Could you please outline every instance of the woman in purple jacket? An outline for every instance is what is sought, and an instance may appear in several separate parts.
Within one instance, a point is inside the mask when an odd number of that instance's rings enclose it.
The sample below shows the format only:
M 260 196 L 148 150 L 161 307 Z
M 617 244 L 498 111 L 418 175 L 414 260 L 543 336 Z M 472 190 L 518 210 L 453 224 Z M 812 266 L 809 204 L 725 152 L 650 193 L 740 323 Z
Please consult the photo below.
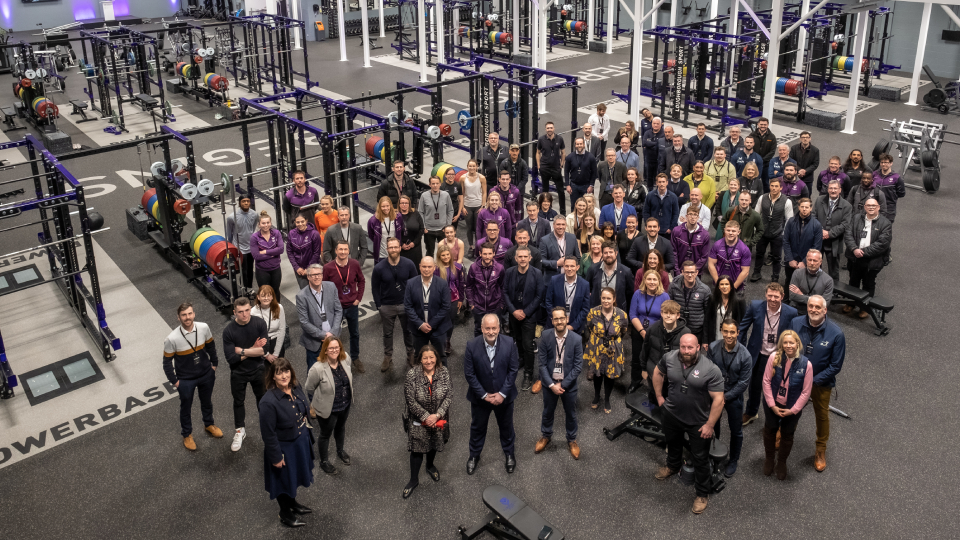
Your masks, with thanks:
M 502 238 L 511 239 L 513 232 L 513 220 L 510 212 L 501 206 L 501 198 L 499 193 L 494 191 L 488 194 L 487 199 L 488 203 L 487 208 L 483 208 L 479 211 L 476 223 L 476 238 L 484 238 L 486 234 L 486 224 L 492 221 L 497 223 L 499 227 L 499 233 Z
M 437 256 L 435 274 L 448 282 L 451 293 L 451 310 L 455 325 L 462 322 L 463 305 L 465 297 L 464 281 L 465 277 L 464 267 L 453 259 L 452 250 L 444 243 L 439 243 L 437 250 Z M 451 328 L 446 341 L 446 357 L 451 354 L 451 339 L 454 328 Z
M 281 233 L 276 229 L 272 227 L 272 219 L 265 210 L 260 213 L 259 224 L 259 230 L 252 235 L 250 243 L 252 255 L 255 261 L 255 275 L 258 286 L 269 285 L 279 294 L 281 282 L 280 256 L 284 251 L 284 242 Z
M 372 250 L 375 264 L 387 256 L 386 247 L 387 238 L 394 237 L 404 244 L 405 230 L 403 216 L 394 207 L 389 197 L 384 196 L 379 201 L 376 213 L 368 220 L 367 229 L 368 235 L 373 244 Z
M 319 234 L 312 223 L 308 223 L 304 216 L 298 214 L 294 221 L 295 227 L 288 232 L 287 247 L 286 246 L 288 258 L 295 272 L 300 290 L 307 286 L 306 270 L 312 264 L 321 262 L 322 242 Z

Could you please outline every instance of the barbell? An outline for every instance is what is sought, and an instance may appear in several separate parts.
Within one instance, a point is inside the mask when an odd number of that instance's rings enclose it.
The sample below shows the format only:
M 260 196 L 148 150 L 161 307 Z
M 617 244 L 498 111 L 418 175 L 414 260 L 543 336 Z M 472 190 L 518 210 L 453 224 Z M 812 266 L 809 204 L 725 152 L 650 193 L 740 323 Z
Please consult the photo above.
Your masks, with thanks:
M 119 125 L 120 120 L 118 112 L 113 111 L 110 116 L 108 122 L 115 125 Z M 172 105 L 169 100 L 164 102 L 162 108 L 165 113 L 169 116 L 173 116 L 172 109 Z
M 472 125 L 473 120 L 480 117 L 480 115 L 471 115 L 468 110 L 464 109 L 457 114 L 457 121 L 461 128 L 469 129 Z M 509 118 L 516 118 L 519 113 L 519 106 L 518 102 L 511 100 L 506 100 L 503 111 L 494 110 L 493 113 L 504 112 Z

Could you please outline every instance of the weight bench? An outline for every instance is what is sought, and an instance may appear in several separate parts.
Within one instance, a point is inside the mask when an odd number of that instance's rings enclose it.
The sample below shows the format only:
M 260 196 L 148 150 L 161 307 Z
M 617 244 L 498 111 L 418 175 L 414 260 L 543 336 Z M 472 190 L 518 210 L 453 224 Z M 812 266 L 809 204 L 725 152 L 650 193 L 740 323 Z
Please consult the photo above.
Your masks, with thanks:
M 612 429 L 604 428 L 604 433 L 611 442 L 624 433 L 629 433 L 649 442 L 661 445 L 665 444 L 665 437 L 662 430 L 662 415 L 661 408 L 650 403 L 647 394 L 642 391 L 627 394 L 625 405 L 632 413 L 630 418 Z M 718 493 L 724 489 L 725 483 L 721 468 L 729 453 L 728 446 L 722 441 L 715 438 L 711 442 L 709 453 L 709 459 L 711 471 L 710 488 L 710 493 Z M 686 456 L 680 472 L 681 481 L 689 486 L 693 484 L 693 469 Z M 686 449 L 688 445 L 686 441 L 684 447 Z
M 563 533 L 551 525 L 542 517 L 510 491 L 500 485 L 495 485 L 485 488 L 482 497 L 484 504 L 491 510 L 480 524 L 467 528 L 461 525 L 458 530 L 461 540 L 470 540 L 486 532 L 501 540 L 563 540 Z
M 2 130 L 6 132 L 26 129 L 26 126 L 17 126 L 15 119 L 17 115 L 17 110 L 13 107 L 2 107 L 0 109 L 4 117 L 3 122 L 7 127 Z
M 873 333 L 877 336 L 886 336 L 890 330 L 885 321 L 886 314 L 893 310 L 895 306 L 893 302 L 878 296 L 871 296 L 869 292 L 838 281 L 834 285 L 834 296 L 832 303 L 840 305 L 846 305 L 858 307 L 863 311 L 869 314 L 877 328 Z
M 94 118 L 88 118 L 85 113 L 85 111 L 88 107 L 88 102 L 81 100 L 71 100 L 68 102 L 72 105 L 73 111 L 69 114 L 74 115 L 78 114 L 83 118 L 75 123 L 80 123 L 97 120 Z

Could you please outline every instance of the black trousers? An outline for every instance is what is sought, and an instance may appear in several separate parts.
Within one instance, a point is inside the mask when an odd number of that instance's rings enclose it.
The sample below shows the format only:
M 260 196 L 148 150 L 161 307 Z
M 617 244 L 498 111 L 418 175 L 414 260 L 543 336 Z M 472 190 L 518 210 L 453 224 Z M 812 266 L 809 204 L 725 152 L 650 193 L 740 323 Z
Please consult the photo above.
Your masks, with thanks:
M 447 365 L 447 358 L 445 354 L 445 346 L 449 333 L 432 332 L 429 334 L 425 334 L 416 328 L 412 331 L 413 345 L 415 352 L 415 359 L 419 359 L 420 350 L 429 343 L 436 349 L 441 363 L 445 368 Z
M 781 234 L 773 238 L 769 238 L 763 235 L 759 240 L 756 247 L 755 268 L 755 272 L 760 276 L 767 248 L 769 246 L 771 250 L 772 268 L 772 276 L 779 278 L 782 261 L 782 255 L 783 239 Z
M 280 508 L 281 512 L 290 513 L 297 503 L 295 498 L 288 495 L 283 494 L 279 494 L 276 499 Z
M 644 340 L 640 332 L 633 328 L 631 323 L 631 386 L 635 386 L 641 384 L 642 380 L 642 372 L 646 367 L 641 360 L 641 353 Z
M 782 438 L 792 439 L 797 427 L 803 411 L 801 410 L 798 414 L 781 417 L 775 414 L 769 406 L 768 408 L 765 399 L 763 403 L 764 415 L 764 426 L 770 433 L 774 433 L 779 430 Z
M 206 374 L 196 379 L 188 380 L 179 380 L 177 389 L 180 397 L 180 409 L 181 433 L 184 438 L 192 433 L 192 406 L 195 390 L 199 397 L 202 417 L 205 426 L 214 425 L 212 401 L 211 397 L 215 381 L 215 371 L 211 368 Z
M 643 171 L 644 180 L 649 191 L 652 192 L 655 186 L 655 182 L 657 174 L 658 163 L 658 157 L 655 155 L 648 157 L 645 152 L 644 156 Z
M 244 288 L 252 288 L 254 273 L 254 260 L 251 254 L 247 253 L 242 255 L 241 261 L 242 283 Z
M 835 282 L 838 282 L 840 278 L 840 257 L 843 246 L 842 242 L 838 242 L 830 241 L 830 245 L 825 240 L 824 243 L 823 258 L 826 265 L 826 271 Z
M 785 275 L 784 288 L 784 295 L 783 302 L 788 303 L 790 302 L 790 293 L 789 288 L 793 275 L 797 269 L 789 266 L 789 261 L 784 261 L 784 271 Z
M 558 169 L 541 169 L 540 174 L 544 192 L 548 192 L 550 182 L 554 185 L 557 193 L 557 197 L 559 201 L 561 215 L 566 215 L 566 192 L 561 171 Z
M 498 407 L 485 402 L 477 403 L 471 401 L 471 419 L 469 449 L 469 456 L 479 458 L 484 447 L 491 411 L 494 415 L 499 428 L 500 443 L 505 455 L 514 455 L 515 436 L 513 415 L 514 409 L 514 401 L 501 403 Z
M 322 418 L 318 415 L 317 419 L 320 426 L 320 435 L 318 438 L 318 450 L 321 461 L 329 461 L 329 442 L 331 435 L 334 437 L 337 451 L 341 453 L 344 449 L 345 429 L 345 424 L 349 415 L 350 408 L 349 406 L 342 411 L 336 412 L 331 412 L 327 418 Z
M 426 453 L 410 452 L 410 485 L 418 485 L 419 472 L 425 456 L 426 456 L 426 466 L 428 470 L 434 467 L 434 462 L 437 451 L 436 450 L 432 450 Z
M 424 234 L 423 240 L 424 240 L 426 250 L 424 254 L 426 256 L 434 257 L 436 244 L 444 239 L 445 235 L 442 229 L 434 231 L 432 230 Z
M 687 425 L 662 408 L 662 427 L 667 447 L 667 467 L 678 472 L 681 467 L 685 433 L 689 441 L 689 449 L 695 471 L 695 489 L 697 496 L 706 498 L 709 494 L 709 481 L 711 474 L 709 459 L 709 451 L 711 439 L 703 439 L 698 431 L 703 425 Z
M 752 417 L 757 415 L 763 398 L 762 389 L 763 372 L 766 367 L 768 356 L 761 353 L 754 360 L 751 378 L 748 388 L 748 395 L 744 411 L 744 414 Z M 759 331 L 763 332 L 762 321 Z
M 518 345 L 520 360 L 520 368 L 527 378 L 534 378 L 536 363 L 534 348 L 535 330 L 536 322 L 533 317 L 528 317 L 521 321 L 515 319 L 511 313 L 509 316 L 508 314 L 510 334 Z
M 870 293 L 871 296 L 875 295 L 876 285 L 876 281 L 881 269 L 873 270 L 869 270 L 868 267 L 869 262 L 863 259 L 856 259 L 848 258 L 848 268 L 850 279 L 849 285 L 860 288 Z
M 280 267 L 275 270 L 267 271 L 257 268 L 255 271 L 258 287 L 265 285 L 270 285 L 274 290 L 276 297 L 279 297 L 282 274 Z
M 566 440 L 569 442 L 575 441 L 578 433 L 577 406 L 578 389 L 575 387 L 559 396 L 545 386 L 542 391 L 544 406 L 541 421 L 541 434 L 548 439 L 552 437 L 555 413 L 558 403 L 562 402 L 565 416 L 565 430 Z
M 239 374 L 232 370 L 230 380 L 233 401 L 233 406 L 235 421 L 235 429 L 245 428 L 245 404 L 246 386 L 249 384 L 254 394 L 257 408 L 259 411 L 259 403 L 265 392 L 264 369 L 262 368 L 248 374 Z

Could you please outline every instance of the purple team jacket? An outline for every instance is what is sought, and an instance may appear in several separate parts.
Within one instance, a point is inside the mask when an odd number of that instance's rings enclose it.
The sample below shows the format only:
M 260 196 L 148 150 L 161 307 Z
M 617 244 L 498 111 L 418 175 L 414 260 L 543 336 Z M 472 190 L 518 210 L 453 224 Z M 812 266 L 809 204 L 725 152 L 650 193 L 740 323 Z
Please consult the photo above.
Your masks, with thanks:
M 696 265 L 699 275 L 701 274 L 710 250 L 710 234 L 698 223 L 697 228 L 693 233 L 689 233 L 686 228 L 686 224 L 679 225 L 673 229 L 670 235 L 670 241 L 672 245 L 677 263 L 674 270 L 674 276 L 682 274 L 682 263 L 687 260 L 692 260 Z
M 368 221 L 367 228 L 368 235 L 373 243 L 373 251 L 374 265 L 380 261 L 380 243 L 382 238 L 381 223 L 374 214 Z M 404 224 L 403 215 L 398 212 L 394 222 L 395 230 L 395 236 L 404 244 L 406 233 Z
M 836 173 L 832 173 L 828 168 L 819 174 L 816 182 L 817 192 L 821 194 L 826 193 L 829 182 L 835 179 L 840 180 L 842 192 L 847 192 L 851 188 L 848 176 L 841 170 Z
M 284 247 L 283 238 L 279 230 L 272 228 L 270 232 L 270 241 L 264 239 L 259 230 L 252 234 L 250 242 L 251 254 L 256 262 L 256 268 L 265 271 L 272 271 L 280 268 L 280 256 L 284 251 Z M 262 250 L 266 250 L 264 254 L 259 253 Z
M 725 239 L 721 238 L 712 245 L 709 254 L 709 258 L 716 260 L 716 268 L 718 276 L 728 276 L 735 283 L 743 268 L 751 266 L 752 261 L 752 257 L 750 249 L 745 243 L 738 239 L 736 244 L 732 247 L 726 245 Z M 747 280 L 745 279 L 737 290 L 742 291 Z
M 463 266 L 459 263 L 454 263 L 455 271 L 455 275 L 449 272 L 446 279 L 451 291 L 451 301 L 454 302 L 462 301 L 465 293 L 464 286 L 465 275 Z M 440 272 L 439 267 L 435 267 L 434 276 L 440 276 Z
M 318 232 L 312 224 L 308 224 L 306 230 L 301 233 L 297 228 L 293 228 L 288 232 L 287 249 L 288 258 L 294 270 L 302 269 L 306 269 L 312 264 L 321 262 L 322 241 Z
M 489 193 L 498 193 L 501 198 L 501 206 L 511 212 L 513 225 L 520 222 L 524 217 L 524 202 L 518 188 L 512 185 L 509 188 L 508 192 L 504 193 L 497 184 L 489 190 Z
M 495 212 L 491 212 L 488 208 L 482 208 L 478 213 L 476 224 L 476 237 L 481 238 L 486 237 L 486 227 L 489 222 L 494 221 L 499 225 L 499 235 L 506 239 L 510 239 L 512 235 L 513 223 L 513 219 L 511 213 L 506 208 L 502 207 Z
M 497 246 L 494 257 L 497 263 L 504 264 L 506 253 L 513 247 L 513 243 L 506 238 L 500 237 Z M 480 259 L 480 250 L 484 243 L 489 242 L 488 238 L 485 236 L 477 241 L 475 246 L 473 258 L 478 262 Z
M 465 295 L 470 305 L 476 313 L 497 313 L 502 310 L 504 304 L 502 295 L 504 267 L 494 260 L 490 267 L 484 267 L 481 260 L 473 263 L 468 270 L 465 282 Z

